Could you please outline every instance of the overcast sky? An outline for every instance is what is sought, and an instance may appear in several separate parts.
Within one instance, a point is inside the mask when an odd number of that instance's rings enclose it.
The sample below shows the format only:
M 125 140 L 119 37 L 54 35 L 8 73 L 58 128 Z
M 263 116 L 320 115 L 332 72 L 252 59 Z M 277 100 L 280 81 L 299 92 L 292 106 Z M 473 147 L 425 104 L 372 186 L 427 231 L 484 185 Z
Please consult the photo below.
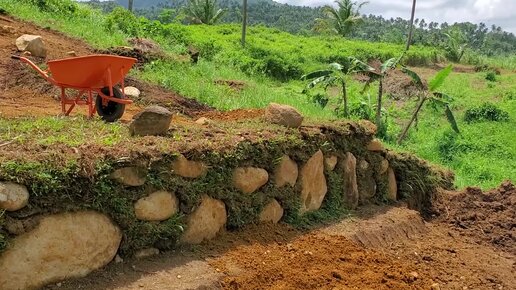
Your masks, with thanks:
M 467 21 L 476 23 L 483 22 L 489 24 L 495 24 L 502 27 L 504 30 L 516 33 L 516 0 L 417 0 L 416 18 L 424 18 L 431 21 L 452 23 L 457 22 L 463 22 Z M 369 14 L 382 15 L 387 18 L 398 17 L 409 19 L 412 2 L 411 0 L 370 0 L 368 5 L 363 7 L 362 13 Z M 281 3 L 288 3 L 294 5 L 313 6 L 317 6 L 334 3 L 334 0 L 274 0 Z

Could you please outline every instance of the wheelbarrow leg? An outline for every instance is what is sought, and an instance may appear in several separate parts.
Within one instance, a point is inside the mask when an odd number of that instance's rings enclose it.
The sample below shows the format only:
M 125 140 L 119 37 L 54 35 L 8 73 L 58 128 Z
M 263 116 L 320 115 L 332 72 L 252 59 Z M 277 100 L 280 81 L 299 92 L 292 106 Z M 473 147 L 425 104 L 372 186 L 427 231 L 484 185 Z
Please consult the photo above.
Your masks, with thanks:
M 89 116 L 91 119 L 94 115 L 95 107 L 93 101 L 92 91 L 90 89 L 88 92 L 88 102 Z
M 66 108 L 65 104 L 66 106 L 65 100 L 66 102 L 66 97 L 65 88 L 63 87 L 61 87 L 61 100 L 62 114 L 65 115 L 66 115 Z

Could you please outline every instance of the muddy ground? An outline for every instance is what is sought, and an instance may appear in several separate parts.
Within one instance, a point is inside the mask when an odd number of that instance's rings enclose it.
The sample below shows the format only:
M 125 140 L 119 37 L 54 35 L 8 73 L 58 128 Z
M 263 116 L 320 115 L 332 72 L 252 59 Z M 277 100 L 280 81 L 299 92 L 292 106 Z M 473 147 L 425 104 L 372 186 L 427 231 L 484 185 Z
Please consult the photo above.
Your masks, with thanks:
M 272 225 L 252 225 L 242 231 L 221 233 L 215 240 L 194 247 L 181 249 L 142 260 L 129 259 L 120 263 L 113 263 L 106 268 L 85 278 L 50 286 L 46 289 L 393 289 L 516 289 L 515 229 L 516 189 L 512 183 L 506 182 L 497 189 L 486 192 L 470 188 L 460 192 L 443 192 L 434 204 L 435 215 L 424 221 L 418 212 L 407 209 L 403 203 L 392 206 L 368 206 L 338 222 L 307 231 L 298 230 L 284 224 Z M 464 218 L 473 214 L 493 218 L 481 219 Z M 457 222 L 467 220 L 466 224 Z

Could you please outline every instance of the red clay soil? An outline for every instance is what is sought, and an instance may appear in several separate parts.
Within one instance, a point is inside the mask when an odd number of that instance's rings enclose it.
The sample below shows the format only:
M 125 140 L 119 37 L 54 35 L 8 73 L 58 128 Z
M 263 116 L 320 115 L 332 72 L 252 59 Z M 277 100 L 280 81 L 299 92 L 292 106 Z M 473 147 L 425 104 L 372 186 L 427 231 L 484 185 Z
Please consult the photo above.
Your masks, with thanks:
M 256 244 L 250 247 L 239 248 L 226 254 L 212 263 L 215 267 L 222 269 L 227 276 L 223 280 L 222 289 L 359 289 L 427 289 L 433 282 L 427 277 L 420 277 L 415 266 L 395 259 L 389 255 L 376 251 L 364 249 L 343 237 L 324 235 L 307 235 L 296 239 L 289 243 L 280 243 L 269 245 Z
M 13 28 L 2 30 L 0 34 L 0 52 L 3 57 L 0 58 L 0 117 L 43 116 L 53 116 L 60 115 L 59 90 L 46 81 L 27 65 L 12 59 L 8 56 L 18 53 L 15 44 L 15 39 L 23 34 L 32 34 L 41 35 L 46 45 L 48 53 L 46 60 L 33 57 L 29 57 L 36 63 L 41 66 L 48 60 L 70 57 L 67 53 L 73 51 L 79 56 L 95 53 L 93 49 L 81 40 L 69 37 L 59 32 L 43 28 L 30 23 L 23 22 L 5 16 L 0 19 L 0 25 L 9 26 Z M 121 121 L 128 121 L 146 105 L 153 104 L 165 106 L 173 111 L 194 117 L 203 112 L 214 110 L 192 99 L 185 98 L 173 92 L 155 85 L 129 78 L 126 83 L 130 85 L 137 85 L 143 95 L 135 104 L 126 106 L 126 113 Z M 86 108 L 76 108 L 71 115 L 86 114 Z
M 436 204 L 436 208 L 440 214 L 438 221 L 449 224 L 461 235 L 469 236 L 478 241 L 485 244 L 489 244 L 499 249 L 510 253 L 516 256 L 516 188 L 509 180 L 500 185 L 498 188 L 484 192 L 480 188 L 470 187 L 461 192 L 442 195 L 442 200 Z

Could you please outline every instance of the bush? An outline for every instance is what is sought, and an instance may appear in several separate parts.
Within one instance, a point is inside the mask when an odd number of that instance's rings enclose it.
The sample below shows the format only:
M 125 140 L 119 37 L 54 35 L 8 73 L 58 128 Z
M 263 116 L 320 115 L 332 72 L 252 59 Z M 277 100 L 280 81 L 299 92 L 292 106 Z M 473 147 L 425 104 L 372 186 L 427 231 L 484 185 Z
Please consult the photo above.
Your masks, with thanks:
M 494 82 L 498 79 L 496 79 L 496 73 L 494 71 L 490 71 L 486 73 L 485 78 L 487 81 Z
M 140 36 L 140 32 L 141 28 L 139 19 L 135 15 L 129 11 L 121 7 L 116 7 L 106 18 L 106 29 L 109 31 L 119 30 L 126 34 L 130 36 L 136 37 Z
M 447 131 L 437 140 L 437 151 L 439 154 L 440 159 L 446 162 L 450 162 L 455 158 L 465 153 L 474 149 L 474 146 L 465 140 L 460 135 L 453 131 Z
M 464 116 L 464 121 L 468 123 L 474 122 L 487 121 L 505 121 L 509 120 L 509 113 L 497 107 L 493 104 L 489 103 L 485 103 L 478 107 L 467 109 Z
M 64 14 L 74 14 L 78 9 L 78 4 L 71 0 L 23 0 L 20 2 L 25 2 L 34 5 L 39 8 L 39 10 L 47 12 L 57 13 Z

